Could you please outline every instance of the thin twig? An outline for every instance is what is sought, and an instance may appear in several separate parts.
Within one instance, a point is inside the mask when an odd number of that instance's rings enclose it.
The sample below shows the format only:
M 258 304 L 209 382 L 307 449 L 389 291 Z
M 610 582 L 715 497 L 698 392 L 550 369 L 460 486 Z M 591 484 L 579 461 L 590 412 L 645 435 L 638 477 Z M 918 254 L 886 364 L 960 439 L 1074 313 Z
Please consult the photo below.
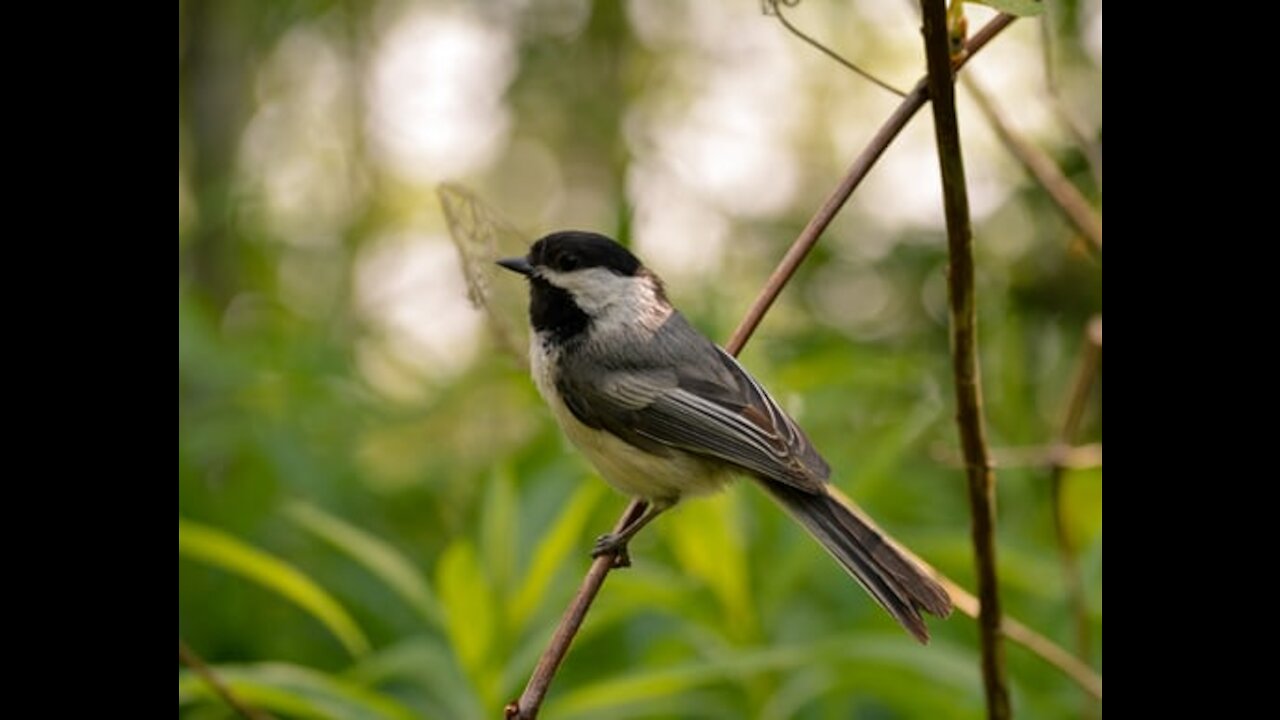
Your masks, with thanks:
M 1001 631 L 1005 637 L 1027 649 L 1062 672 L 1098 701 L 1102 701 L 1102 677 L 1087 664 L 1061 647 L 1010 616 L 1006 615 L 1002 618 Z M 947 591 L 957 609 L 966 615 L 976 619 L 980 614 L 980 603 L 977 597 L 945 576 L 934 570 L 934 577 Z
M 891 85 L 859 67 L 836 52 L 805 33 L 795 26 L 786 18 L 781 9 L 781 5 L 787 3 L 776 0 L 766 0 L 783 26 L 794 35 L 848 69 L 881 88 L 901 98 L 906 97 L 906 93 Z
M 1068 528 L 1063 493 L 1066 465 L 1060 461 L 1052 464 L 1050 469 L 1051 499 L 1054 530 L 1065 584 L 1076 627 L 1076 653 L 1086 663 L 1091 655 L 1091 632 L 1082 576 L 1076 556 L 1075 547 Z M 1095 316 L 1089 322 L 1084 333 L 1078 366 L 1058 431 L 1057 442 L 1064 444 L 1072 442 L 1079 432 L 1081 422 L 1101 365 L 1101 316 Z
M 226 683 L 180 638 L 179 645 L 179 654 L 180 662 L 188 667 L 207 684 L 212 691 L 217 696 L 233 710 L 247 720 L 274 720 L 273 716 L 249 705 L 236 695 Z
M 922 78 L 872 139 L 784 256 L 724 348 L 731 354 L 737 355 L 749 339 L 782 289 L 847 199 L 893 140 L 929 97 L 926 83 Z M 613 557 L 605 555 L 594 560 L 520 698 L 503 708 L 506 719 L 532 720 L 536 717 L 552 678 L 565 655 L 592 602 L 613 564 Z M 965 53 L 956 65 L 957 69 L 1015 20 L 1014 16 L 1002 14 L 994 18 L 969 40 Z M 643 501 L 633 500 L 615 527 L 622 528 L 644 508 Z
M 982 654 L 982 672 L 989 719 L 1006 720 L 1011 717 L 1002 637 L 996 564 L 994 475 L 988 455 L 982 411 L 980 373 L 978 365 L 972 236 L 965 176 L 955 104 L 954 73 L 951 60 L 945 0 L 922 0 L 923 33 L 941 178 L 948 239 L 950 329 L 959 433 L 967 467 L 969 500 L 972 519 L 972 533 L 980 599 L 979 632 Z
M 737 353 L 751 336 L 787 282 L 810 252 L 822 233 L 891 143 L 915 114 L 929 99 L 926 80 L 921 79 L 893 113 L 880 128 L 854 162 L 841 181 L 826 199 L 782 259 L 726 346 L 731 353 Z M 969 40 L 964 53 L 954 67 L 958 70 L 975 54 L 1017 18 L 1011 15 L 1001 14 L 991 20 Z
M 991 447 L 989 451 L 993 467 L 1000 468 L 1051 468 L 1056 465 L 1073 470 L 1096 468 L 1102 465 L 1102 443 L 1089 443 L 1075 446 L 1062 443 L 1053 443 L 1046 445 L 1003 447 Z M 960 452 L 949 445 L 940 443 L 931 448 L 931 454 L 938 462 L 955 467 L 964 467 L 965 461 Z
M 961 79 L 982 113 L 1004 145 L 1044 189 L 1069 222 L 1082 234 L 1090 240 L 1097 250 L 1102 250 L 1102 219 L 1051 158 L 1017 134 L 1009 125 L 986 91 L 970 74 Z
M 1093 142 L 1085 133 L 1084 126 L 1075 114 L 1066 107 L 1058 80 L 1053 49 L 1053 36 L 1057 24 L 1056 13 L 1057 3 L 1046 3 L 1040 26 L 1041 30 L 1042 58 L 1046 91 L 1049 97 L 1049 104 L 1055 116 L 1061 125 L 1066 128 L 1083 153 L 1100 192 L 1102 187 L 1102 160 L 1100 143 Z
M 1004 615 L 1001 627 L 1003 634 L 1059 670 L 1099 701 L 1102 697 L 1102 678 L 1094 670 L 1064 649 L 1011 617 Z M 980 602 L 974 595 L 897 541 L 870 518 L 864 515 L 860 518 L 873 528 L 889 543 L 927 572 L 944 587 L 958 610 L 969 617 L 976 619 L 980 618 Z M 856 507 L 852 500 L 835 485 L 829 487 L 829 492 L 837 496 L 845 503 Z

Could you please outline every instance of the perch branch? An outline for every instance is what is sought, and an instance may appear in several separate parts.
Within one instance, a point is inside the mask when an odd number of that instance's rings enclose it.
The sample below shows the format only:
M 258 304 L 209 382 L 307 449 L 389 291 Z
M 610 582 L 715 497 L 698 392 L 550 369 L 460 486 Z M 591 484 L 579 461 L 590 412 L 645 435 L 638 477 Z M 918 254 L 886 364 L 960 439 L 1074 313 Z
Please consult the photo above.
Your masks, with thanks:
M 922 78 L 876 134 L 789 249 L 724 348 L 736 356 L 753 333 L 782 289 L 848 198 L 892 141 L 928 99 L 927 82 Z M 614 561 L 614 556 L 604 555 L 594 560 L 520 698 L 503 708 L 506 720 L 532 720 L 536 717 L 551 681 Z M 1014 16 L 1001 13 L 971 38 L 956 65 L 957 69 L 1015 20 Z M 637 500 L 629 505 L 616 527 L 624 527 L 627 521 L 643 510 L 644 503 Z
M 945 0 L 921 0 L 924 41 L 928 72 L 927 80 L 932 106 L 948 238 L 950 330 L 959 433 L 966 464 L 974 550 L 980 602 L 978 622 L 982 653 L 982 672 L 989 719 L 1006 720 L 1011 717 L 1006 672 L 996 565 L 995 530 L 995 479 L 988 454 L 981 406 L 982 398 L 977 352 L 976 313 L 972 236 L 965 176 L 955 104 L 954 73 L 951 60 Z
M 504 710 L 504 717 L 508 720 L 516 718 L 534 718 L 554 676 L 567 652 L 607 574 L 614 566 L 616 555 L 608 554 L 594 558 L 579 590 L 572 600 L 554 633 L 548 646 L 541 657 L 524 691 L 519 699 L 508 704 Z M 631 502 L 615 525 L 613 532 L 617 534 L 642 515 L 648 504 L 642 500 L 636 499 Z

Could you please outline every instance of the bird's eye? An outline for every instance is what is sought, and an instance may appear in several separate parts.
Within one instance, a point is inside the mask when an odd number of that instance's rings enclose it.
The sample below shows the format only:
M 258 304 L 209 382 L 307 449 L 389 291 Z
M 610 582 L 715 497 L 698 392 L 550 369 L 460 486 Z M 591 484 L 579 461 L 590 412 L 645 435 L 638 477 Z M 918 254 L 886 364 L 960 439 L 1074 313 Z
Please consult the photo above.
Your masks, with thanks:
M 564 271 L 572 271 L 579 267 L 579 260 L 574 254 L 566 254 L 560 257 L 559 263 L 560 269 Z

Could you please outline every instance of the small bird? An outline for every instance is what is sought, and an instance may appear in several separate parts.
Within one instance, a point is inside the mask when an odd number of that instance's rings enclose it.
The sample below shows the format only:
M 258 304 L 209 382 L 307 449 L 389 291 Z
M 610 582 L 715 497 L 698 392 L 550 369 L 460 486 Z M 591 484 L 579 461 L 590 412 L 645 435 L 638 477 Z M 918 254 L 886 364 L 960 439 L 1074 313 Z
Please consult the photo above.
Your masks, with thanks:
M 691 326 L 666 298 L 662 281 L 623 246 L 602 235 L 580 231 L 561 231 L 534 242 L 527 256 L 498 260 L 500 266 L 525 276 L 530 284 L 531 364 L 533 379 L 562 429 L 608 482 L 620 491 L 648 502 L 645 512 L 622 530 L 599 537 L 591 555 L 613 554 L 617 565 L 628 565 L 627 542 L 646 524 L 684 498 L 715 492 L 738 474 L 751 477 L 798 522 L 915 638 L 925 644 L 929 638 L 920 610 L 945 618 L 952 609 L 947 592 L 890 542 L 863 515 L 828 489 L 829 467 L 798 426 L 736 360 Z

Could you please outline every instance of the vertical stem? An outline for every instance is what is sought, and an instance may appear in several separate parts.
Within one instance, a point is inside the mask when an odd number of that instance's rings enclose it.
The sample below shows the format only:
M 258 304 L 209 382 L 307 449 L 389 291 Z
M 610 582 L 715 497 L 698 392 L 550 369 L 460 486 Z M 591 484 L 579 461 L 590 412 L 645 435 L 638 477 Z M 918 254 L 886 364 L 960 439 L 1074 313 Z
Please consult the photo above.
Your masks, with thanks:
M 996 567 L 994 492 L 995 480 L 989 458 L 983 421 L 980 376 L 978 370 L 972 232 L 956 111 L 945 2 L 941 0 L 922 0 L 923 31 L 928 71 L 928 81 L 942 181 L 949 253 L 950 330 L 959 432 L 966 465 L 980 605 L 979 626 L 982 655 L 982 671 L 989 719 L 1004 720 L 1011 716 L 1007 685 Z
M 1063 497 L 1065 463 L 1062 454 L 1076 439 L 1086 406 L 1100 369 L 1102 348 L 1101 337 L 1101 316 L 1094 316 L 1085 330 L 1078 366 L 1069 397 L 1063 409 L 1063 415 L 1056 440 L 1058 451 L 1050 469 L 1052 514 L 1054 529 L 1064 581 L 1075 624 L 1077 656 L 1087 664 L 1091 653 L 1091 633 L 1082 577 L 1076 555 L 1074 542 L 1067 526 Z M 1086 717 L 1093 717 L 1094 704 L 1090 701 L 1086 708 Z

